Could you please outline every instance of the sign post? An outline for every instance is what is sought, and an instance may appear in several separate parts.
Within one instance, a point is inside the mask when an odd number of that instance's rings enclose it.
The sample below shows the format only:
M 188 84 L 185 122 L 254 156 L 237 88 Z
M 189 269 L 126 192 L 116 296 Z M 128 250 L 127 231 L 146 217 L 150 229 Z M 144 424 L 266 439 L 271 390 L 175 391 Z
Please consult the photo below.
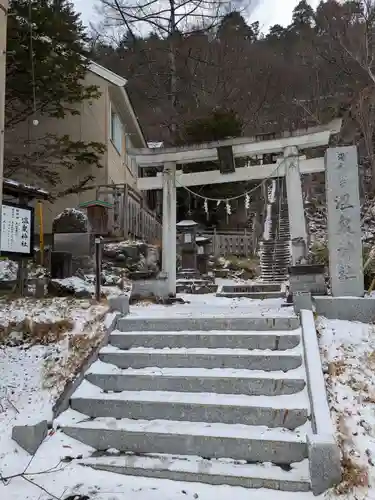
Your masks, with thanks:
M 25 295 L 27 288 L 27 260 L 33 257 L 34 253 L 34 208 L 26 205 L 4 202 L 1 207 L 0 252 L 2 256 L 5 256 L 18 261 L 17 285 L 16 286 L 21 296 Z
M 1 217 L 0 250 L 2 256 L 6 256 L 13 259 L 32 258 L 34 254 L 34 211 L 33 207 L 7 202 L 2 203 Z
M 7 26 L 8 4 L 8 0 L 0 0 L 0 207 L 2 206 L 3 188 L 3 173 L 4 151 L 5 114 L 5 94 L 6 72 L 6 48 Z M 0 232 L 3 230 L 0 222 Z M 1 218 L 1 212 L 0 214 L 0 220 Z
M 101 246 L 102 238 L 97 236 L 96 238 L 95 236 L 95 297 L 97 302 L 99 302 L 101 297 L 101 275 L 102 265 Z

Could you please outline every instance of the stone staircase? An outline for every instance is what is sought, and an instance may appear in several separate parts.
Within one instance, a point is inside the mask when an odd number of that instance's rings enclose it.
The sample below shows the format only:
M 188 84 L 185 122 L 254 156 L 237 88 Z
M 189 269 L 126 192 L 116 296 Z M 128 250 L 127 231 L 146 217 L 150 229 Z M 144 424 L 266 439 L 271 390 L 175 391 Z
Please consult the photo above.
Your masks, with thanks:
M 57 419 L 64 433 L 98 450 L 91 458 L 83 459 L 81 464 L 98 469 L 130 475 L 255 488 L 266 488 L 288 491 L 310 491 L 310 482 L 306 434 L 310 432 L 310 406 L 306 387 L 299 320 L 292 317 L 201 317 L 142 318 L 122 317 L 110 337 L 109 345 L 101 349 L 98 360 L 91 367 L 71 399 L 71 407 Z
M 269 239 L 264 239 L 260 244 L 260 256 L 261 280 L 268 282 L 282 282 L 287 280 L 288 276 L 288 267 L 290 264 L 290 238 L 289 225 L 288 206 L 284 194 L 285 190 L 283 184 L 285 180 L 279 180 L 277 186 L 274 202 L 270 203 L 271 215 L 270 213 L 271 221 L 269 235 Z

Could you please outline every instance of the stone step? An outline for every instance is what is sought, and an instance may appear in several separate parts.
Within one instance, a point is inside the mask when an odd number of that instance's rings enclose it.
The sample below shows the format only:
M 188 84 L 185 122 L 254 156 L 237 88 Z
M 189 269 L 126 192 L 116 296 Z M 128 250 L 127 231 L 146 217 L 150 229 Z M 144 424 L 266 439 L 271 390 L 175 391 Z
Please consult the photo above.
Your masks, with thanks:
M 145 368 L 149 367 L 186 368 L 225 368 L 248 369 L 271 371 L 286 371 L 297 368 L 303 363 L 299 349 L 284 351 L 251 351 L 244 349 L 188 349 L 184 348 L 178 349 L 170 349 L 134 348 L 124 351 L 112 346 L 107 346 L 101 349 L 99 356 L 101 361 L 116 365 L 120 368 Z
M 261 261 L 270 261 L 274 263 L 277 261 L 275 260 L 285 263 L 289 262 L 291 260 L 291 256 L 289 252 L 282 251 L 276 252 L 271 251 L 273 252 L 262 252 L 260 258 Z
M 126 390 L 131 391 L 162 391 L 205 392 L 224 394 L 234 394 L 276 396 L 283 394 L 293 394 L 303 390 L 305 386 L 304 371 L 300 368 L 286 372 L 268 372 L 252 370 L 225 369 L 219 368 L 208 369 L 200 368 L 164 368 L 122 369 L 99 360 L 94 363 L 86 374 L 87 380 L 104 390 L 118 392 Z
M 288 272 L 286 267 L 270 266 L 261 266 L 261 270 L 262 274 L 270 274 L 284 275 L 288 275 Z
M 277 250 L 285 250 L 283 251 L 289 250 L 290 246 L 289 242 L 289 238 L 286 238 L 282 239 L 278 239 L 276 244 L 275 242 L 263 244 L 263 242 L 260 247 L 261 251 L 266 252 Z
M 256 349 L 284 350 L 296 347 L 300 342 L 300 328 L 292 331 L 248 331 L 233 332 L 231 331 L 211 331 L 207 332 L 183 331 L 171 332 L 143 331 L 134 333 L 130 332 L 122 332 L 118 330 L 113 331 L 110 337 L 110 344 L 121 349 L 126 349 L 138 347 L 161 349 L 168 347 L 169 348 L 226 348 L 247 349 L 251 350 Z
M 247 331 L 284 330 L 293 330 L 299 328 L 299 321 L 297 317 L 277 317 L 277 318 L 244 316 L 238 317 L 228 317 L 228 312 L 224 311 L 221 315 L 216 315 L 215 317 L 202 315 L 198 318 L 186 317 L 182 316 L 164 318 L 166 317 L 147 318 L 127 316 L 118 320 L 117 328 L 121 331 L 135 332 L 144 331 L 170 331 L 174 332 L 181 331 L 202 331 L 217 330 Z
M 164 391 L 125 391 L 118 393 L 106 393 L 96 386 L 85 380 L 71 398 L 71 408 L 90 417 L 107 417 L 122 419 L 162 420 L 167 414 L 169 419 L 176 421 L 205 422 L 258 426 L 263 425 L 269 428 L 281 427 L 292 430 L 305 424 L 309 416 L 307 395 L 303 392 L 291 395 L 283 395 L 276 398 L 271 396 L 252 396 L 227 394 L 178 392 Z
M 289 263 L 284 261 L 285 262 L 278 262 L 275 260 L 271 262 L 269 261 L 263 261 L 260 266 L 261 271 L 262 270 L 271 270 L 269 271 L 276 270 L 280 272 L 287 273 L 288 273 L 288 269 Z
M 288 251 L 290 247 L 289 242 L 290 241 L 284 240 L 278 240 L 278 242 L 276 243 L 271 243 L 264 245 L 263 243 L 261 246 L 261 251 L 265 252 L 278 251 Z
M 116 449 L 121 452 L 144 453 L 156 453 L 186 455 L 191 455 L 209 458 L 220 458 L 224 457 L 252 462 L 271 462 L 275 464 L 290 464 L 301 461 L 307 458 L 306 425 L 299 429 L 292 431 L 285 429 L 269 429 L 265 427 L 231 424 L 178 421 L 168 420 L 138 420 L 106 418 L 91 419 L 84 415 L 69 409 L 60 416 L 56 422 L 68 436 L 100 451 L 111 449 Z
M 263 276 L 262 274 L 262 279 L 266 280 L 273 279 L 273 281 L 278 282 L 285 282 L 288 278 L 289 277 L 285 274 L 278 274 L 280 275 L 274 274 L 264 274 Z
M 140 456 L 129 454 L 119 456 L 104 456 L 84 459 L 78 462 L 82 465 L 98 470 L 127 475 L 153 478 L 157 478 L 188 482 L 197 482 L 215 485 L 226 485 L 247 488 L 264 488 L 292 492 L 306 492 L 310 490 L 310 480 L 307 460 L 294 464 L 290 471 L 284 470 L 280 467 L 269 464 L 248 464 L 230 460 L 209 460 L 198 457 L 163 455 L 144 455 Z
M 280 292 L 218 292 L 215 296 L 222 297 L 231 298 L 242 297 L 252 299 L 265 300 L 263 299 L 279 298 L 284 296 L 285 294 L 283 292 L 279 291 Z
M 264 254 L 279 253 L 286 254 L 284 255 L 290 254 L 289 249 L 289 245 L 272 245 L 268 247 L 263 246 L 261 250 Z
M 276 259 L 281 262 L 285 263 L 292 259 L 290 259 L 290 253 L 288 252 L 277 253 L 271 252 L 268 253 L 264 252 L 261 256 L 261 260 L 264 261 L 270 261 L 274 263 L 276 263 Z

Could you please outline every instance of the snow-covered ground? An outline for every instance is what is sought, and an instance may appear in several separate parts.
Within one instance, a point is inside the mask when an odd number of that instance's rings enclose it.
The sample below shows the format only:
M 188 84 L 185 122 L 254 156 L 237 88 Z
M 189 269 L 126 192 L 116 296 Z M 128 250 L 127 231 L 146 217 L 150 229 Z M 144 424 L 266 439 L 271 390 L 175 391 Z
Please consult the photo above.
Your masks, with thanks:
M 375 326 L 367 324 L 318 318 L 317 326 L 323 363 L 326 372 L 326 381 L 332 418 L 337 428 L 337 437 L 343 452 L 344 480 L 338 491 L 343 493 L 353 485 L 359 486 L 350 498 L 375 500 L 375 348 Z
M 294 311 L 292 307 L 281 307 L 286 299 L 280 299 L 255 300 L 244 298 L 228 298 L 216 297 L 215 294 L 194 295 L 188 294 L 178 294 L 187 302 L 184 304 L 175 304 L 171 306 L 166 306 L 142 302 L 130 307 L 130 316 L 139 317 L 205 317 L 209 316 L 224 317 L 253 317 L 258 316 L 289 317 L 294 315 Z
M 11 429 L 15 423 L 38 419 L 52 421 L 52 407 L 65 385 L 79 370 L 80 366 L 91 350 L 104 337 L 103 319 L 108 309 L 107 304 L 93 304 L 89 299 L 57 298 L 48 298 L 40 300 L 29 298 L 12 300 L 0 300 L 0 473 L 2 477 L 9 475 L 9 471 L 19 472 L 31 458 L 11 440 Z M 3 492 L 3 498 L 13 498 L 13 487 L 11 486 Z
M 92 470 L 79 464 L 80 459 L 90 456 L 94 450 L 71 439 L 57 429 L 53 429 L 34 457 L 31 457 L 10 439 L 11 429 L 17 419 L 29 414 L 50 418 L 52 405 L 67 375 L 66 363 L 76 339 L 84 332 L 88 339 L 95 339 L 100 329 L 95 321 L 105 313 L 105 306 L 92 306 L 89 300 L 49 299 L 44 303 L 22 300 L 12 304 L 1 303 L 0 324 L 8 325 L 15 321 L 29 325 L 42 324 L 49 318 L 60 321 L 64 331 L 64 320 L 69 320 L 74 324 L 67 333 L 63 332 L 58 342 L 34 343 L 28 334 L 21 339 L 19 333 L 10 335 L 15 345 L 0 347 L 0 385 L 1 389 L 0 426 L 2 432 L 0 440 L 0 496 L 7 500 L 73 500 L 72 494 L 86 495 L 76 500 L 151 500 L 210 499 L 226 500 L 232 496 L 239 500 L 267 500 L 276 493 L 271 490 L 256 490 L 123 476 Z M 327 381 L 333 420 L 337 424 L 338 435 L 344 454 L 346 480 L 338 491 L 330 491 L 320 497 L 327 499 L 348 492 L 343 498 L 375 500 L 375 496 L 372 492 L 375 482 L 374 460 L 375 446 L 375 338 L 373 326 L 318 318 L 317 322 L 322 358 L 327 369 Z M 281 307 L 283 299 L 259 300 L 217 298 L 213 295 L 182 295 L 188 303 L 169 306 L 141 303 L 131 307 L 131 315 L 139 317 L 216 315 L 239 316 L 276 315 L 288 316 L 293 314 L 293 309 Z M 311 500 L 315 497 L 310 493 L 294 493 L 277 491 L 278 500 Z M 349 489 L 354 482 L 360 485 L 354 492 Z M 25 332 L 34 331 L 28 325 Z M 50 369 L 53 375 L 51 380 L 48 375 Z

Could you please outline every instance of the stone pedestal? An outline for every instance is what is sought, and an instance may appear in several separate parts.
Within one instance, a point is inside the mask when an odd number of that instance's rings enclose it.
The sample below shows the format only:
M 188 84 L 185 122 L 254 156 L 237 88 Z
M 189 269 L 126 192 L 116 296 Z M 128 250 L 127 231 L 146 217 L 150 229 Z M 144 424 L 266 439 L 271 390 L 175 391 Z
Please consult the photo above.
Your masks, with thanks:
M 72 254 L 68 252 L 56 251 L 51 252 L 50 266 L 51 278 L 54 279 L 63 279 L 72 276 Z
M 94 264 L 93 260 L 94 252 L 94 236 L 87 218 L 86 214 L 76 209 L 66 209 L 53 220 L 53 250 L 59 253 L 70 253 L 72 257 L 71 266 L 71 272 L 70 276 L 80 269 L 84 272 L 93 272 Z
M 177 223 L 178 238 L 179 250 L 181 257 L 181 269 L 183 270 L 188 269 L 197 270 L 197 257 L 196 234 L 198 224 L 192 220 L 184 220 Z
M 325 274 L 325 269 L 324 265 L 318 265 L 305 264 L 301 265 L 291 266 L 289 269 L 291 291 L 294 297 L 295 293 L 308 292 L 314 295 L 325 295 L 326 291 L 325 279 L 324 272 Z
M 209 260 L 210 256 L 209 249 L 211 242 L 209 238 L 198 236 L 196 239 L 196 245 L 197 257 L 196 255 L 197 263 L 197 268 L 201 275 L 206 275 L 209 270 Z
M 332 294 L 335 297 L 349 296 L 354 297 L 363 297 L 364 290 L 360 211 L 359 188 L 357 150 L 355 146 L 330 148 L 326 152 L 325 162 L 326 166 L 326 193 L 327 199 L 328 233 L 329 264 Z

